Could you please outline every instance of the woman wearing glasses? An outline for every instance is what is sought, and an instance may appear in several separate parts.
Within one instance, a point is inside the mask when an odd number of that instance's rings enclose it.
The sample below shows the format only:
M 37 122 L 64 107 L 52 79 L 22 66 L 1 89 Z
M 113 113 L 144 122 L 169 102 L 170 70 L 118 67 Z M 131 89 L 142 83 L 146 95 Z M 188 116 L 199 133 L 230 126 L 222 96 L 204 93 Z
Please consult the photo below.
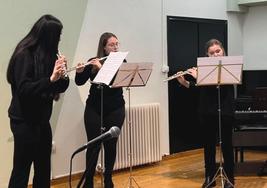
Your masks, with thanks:
M 122 88 L 111 88 L 105 85 L 98 85 L 92 83 L 90 88 L 88 97 L 86 103 L 84 115 L 84 120 L 87 137 L 88 141 L 98 136 L 102 133 L 109 130 L 112 126 L 116 126 L 121 129 L 124 121 L 125 115 L 125 101 L 124 101 Z M 102 57 L 108 56 L 110 52 L 117 52 L 119 43 L 117 37 L 112 33 L 105 32 L 101 36 L 99 42 L 97 54 L 97 58 L 92 59 L 88 60 L 91 62 L 89 66 L 82 66 L 82 64 L 78 64 L 78 68 L 76 69 L 75 82 L 78 86 L 85 84 L 89 79 L 93 80 L 104 63 L 105 62 L 98 59 Z M 104 142 L 104 182 L 105 188 L 113 188 L 114 186 L 112 180 L 112 173 L 116 157 L 116 148 L 117 138 L 113 138 Z M 87 173 L 85 182 L 84 186 L 88 188 L 93 188 L 94 186 L 93 179 L 100 149 L 100 145 L 99 147 L 93 147 L 88 149 L 86 155 L 86 165 L 88 173 Z M 101 114 L 103 119 L 103 127 L 101 127 Z

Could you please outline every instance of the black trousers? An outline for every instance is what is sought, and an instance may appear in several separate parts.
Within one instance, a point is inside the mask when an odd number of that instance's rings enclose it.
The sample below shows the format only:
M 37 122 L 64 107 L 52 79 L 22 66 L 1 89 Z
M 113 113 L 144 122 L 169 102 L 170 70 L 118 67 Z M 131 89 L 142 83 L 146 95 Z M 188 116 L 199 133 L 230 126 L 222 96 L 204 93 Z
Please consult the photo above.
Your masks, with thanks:
M 205 170 L 205 177 L 209 176 L 213 177 L 215 175 L 216 171 L 216 146 L 219 140 L 219 125 L 218 116 L 213 115 L 215 116 L 205 116 L 202 121 L 202 125 L 204 132 L 204 139 L 203 137 L 204 145 L 204 150 Z M 221 133 L 222 145 L 223 163 L 223 167 L 225 172 L 229 179 L 233 179 L 234 177 L 234 156 L 232 142 L 232 134 L 233 122 L 234 122 L 232 117 L 224 116 L 222 116 L 221 121 Z
M 45 124 L 31 125 L 26 124 L 24 121 L 10 119 L 11 128 L 14 138 L 13 168 L 9 182 L 9 188 L 27 188 L 31 166 L 33 163 L 34 167 L 33 188 L 50 188 L 51 163 L 51 155 L 52 139 L 52 135 L 51 128 L 49 123 Z
M 101 118 L 100 114 L 96 112 L 94 108 L 87 104 L 84 115 L 85 126 L 88 142 L 101 134 Z M 107 181 L 111 181 L 111 177 L 116 157 L 116 150 L 117 138 L 113 138 L 108 140 L 103 143 L 104 147 L 104 162 L 105 172 L 104 170 L 105 185 Z M 84 184 L 86 188 L 93 188 L 93 178 L 95 173 L 95 169 L 97 164 L 98 156 L 100 151 L 100 147 L 92 147 L 87 149 L 86 156 L 86 162 L 87 172 L 85 184 Z M 103 126 L 107 132 L 112 126 L 118 126 L 121 130 L 125 117 L 125 108 L 124 106 L 111 112 L 107 113 L 103 115 Z

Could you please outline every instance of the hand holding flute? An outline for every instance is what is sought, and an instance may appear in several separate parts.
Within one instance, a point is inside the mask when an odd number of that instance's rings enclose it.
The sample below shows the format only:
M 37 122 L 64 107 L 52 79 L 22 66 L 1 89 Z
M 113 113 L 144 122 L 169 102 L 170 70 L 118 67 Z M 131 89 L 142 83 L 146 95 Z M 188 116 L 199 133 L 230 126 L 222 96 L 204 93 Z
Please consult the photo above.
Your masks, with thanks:
M 64 79 L 68 79 L 68 76 L 66 72 L 67 68 L 67 60 L 65 56 L 61 54 L 61 53 L 58 49 L 57 58 L 57 62 L 60 62 L 61 70 L 61 75 L 60 77 Z
M 193 67 L 188 69 L 187 70 L 188 73 L 186 74 L 188 74 L 195 78 L 196 80 L 197 76 L 197 67 Z
M 185 74 L 182 75 L 177 77 L 178 82 L 182 85 L 188 88 L 189 88 L 190 84 L 190 82 L 185 79 L 183 75 Z M 198 68 L 195 67 L 191 68 L 183 72 L 186 72 L 186 74 L 189 74 L 196 79 L 197 77 L 197 69 Z
M 65 57 L 66 56 L 64 56 L 59 53 L 57 55 L 58 59 L 55 62 L 55 63 L 52 74 L 50 77 L 50 81 L 53 82 L 54 82 L 60 79 L 61 78 L 65 78 L 65 73 L 67 61 Z
M 102 66 L 103 65 L 99 62 L 102 60 L 106 59 L 107 57 L 108 56 L 100 58 L 95 58 L 91 60 L 86 62 L 87 63 L 78 63 L 77 66 L 71 68 L 66 71 L 67 73 L 72 71 L 76 70 L 77 73 L 80 73 L 84 71 L 85 66 L 90 65 L 94 66 L 95 67 L 99 70 Z

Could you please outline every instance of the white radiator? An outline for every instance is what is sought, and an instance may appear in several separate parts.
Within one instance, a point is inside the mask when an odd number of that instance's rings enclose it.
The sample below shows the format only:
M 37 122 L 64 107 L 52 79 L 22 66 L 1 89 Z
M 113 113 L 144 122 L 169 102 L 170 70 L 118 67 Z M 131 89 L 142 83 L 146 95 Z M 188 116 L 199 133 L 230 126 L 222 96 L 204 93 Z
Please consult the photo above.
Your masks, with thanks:
M 130 109 L 126 108 L 126 116 L 125 121 L 118 140 L 117 147 L 117 156 L 114 168 L 114 170 L 130 167 L 130 134 L 131 132 L 132 156 L 132 165 L 136 166 L 156 162 L 161 160 L 160 149 L 159 116 L 159 103 L 153 103 L 149 104 L 137 106 L 130 106 L 131 120 L 131 124 L 129 124 L 129 110 Z

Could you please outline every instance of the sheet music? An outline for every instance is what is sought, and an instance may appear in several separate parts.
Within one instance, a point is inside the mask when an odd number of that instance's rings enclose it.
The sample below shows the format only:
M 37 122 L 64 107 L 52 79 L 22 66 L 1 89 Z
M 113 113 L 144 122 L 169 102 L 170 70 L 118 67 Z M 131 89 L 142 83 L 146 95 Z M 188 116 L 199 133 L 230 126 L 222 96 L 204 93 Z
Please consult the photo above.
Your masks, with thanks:
M 128 54 L 128 52 L 110 52 L 110 53 L 105 62 L 93 81 L 93 83 L 103 83 L 107 85 L 109 85 L 111 81 L 121 65 Z

